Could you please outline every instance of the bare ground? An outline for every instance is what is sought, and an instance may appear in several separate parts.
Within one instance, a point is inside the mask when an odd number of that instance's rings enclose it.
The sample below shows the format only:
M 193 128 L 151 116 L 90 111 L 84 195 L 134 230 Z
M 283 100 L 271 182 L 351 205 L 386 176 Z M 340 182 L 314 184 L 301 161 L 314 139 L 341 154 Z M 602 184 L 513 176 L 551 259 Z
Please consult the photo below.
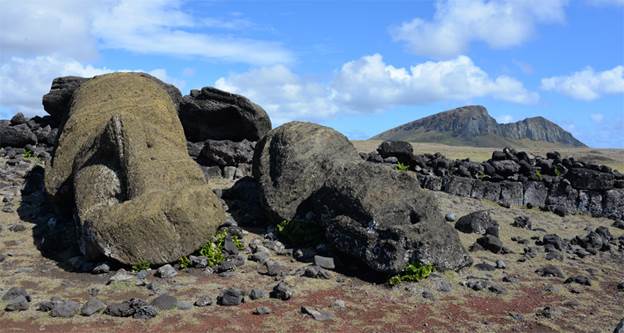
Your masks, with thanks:
M 494 217 L 500 224 L 500 238 L 514 253 L 498 255 L 483 251 L 470 253 L 476 263 L 504 260 L 508 268 L 484 272 L 473 267 L 460 272 L 441 272 L 425 281 L 400 285 L 394 288 L 366 281 L 362 277 L 334 272 L 328 281 L 291 275 L 285 278 L 294 287 L 295 295 L 290 301 L 283 301 L 267 298 L 232 307 L 213 305 L 203 308 L 163 311 L 154 319 L 146 321 L 126 318 L 115 318 L 102 314 L 91 317 L 76 317 L 69 319 L 51 318 L 48 313 L 34 311 L 37 303 L 56 296 L 85 303 L 90 288 L 100 289 L 99 298 L 106 302 L 118 302 L 134 297 L 150 300 L 156 296 L 144 286 L 136 286 L 134 281 L 105 284 L 112 273 L 100 275 L 67 271 L 56 261 L 43 257 L 33 243 L 32 224 L 20 220 L 16 213 L 0 213 L 0 253 L 8 256 L 0 265 L 0 293 L 14 286 L 26 287 L 33 299 L 29 311 L 14 313 L 0 311 L 0 331 L 5 332 L 208 332 L 225 330 L 229 332 L 610 332 L 624 316 L 624 292 L 617 290 L 616 285 L 624 280 L 624 258 L 606 253 L 583 258 L 567 257 L 562 261 L 544 259 L 543 250 L 536 258 L 520 263 L 524 246 L 512 241 L 512 236 L 528 239 L 542 237 L 545 232 L 514 228 L 510 224 L 517 215 L 525 215 L 531 218 L 534 226 L 567 238 L 585 234 L 587 227 L 606 226 L 615 237 L 624 234 L 623 230 L 611 227 L 612 220 L 582 216 L 559 217 L 551 213 L 521 208 L 503 208 L 492 202 L 456 197 L 435 191 L 444 212 L 454 212 L 458 217 L 480 209 L 491 209 Z M 276 278 L 258 274 L 258 263 L 249 261 L 228 278 L 194 269 L 183 270 L 172 279 L 166 280 L 150 276 L 148 280 L 159 284 L 162 290 L 182 300 L 193 302 L 201 294 L 215 297 L 226 287 L 271 289 L 277 282 Z M 534 271 L 548 263 L 561 268 L 565 275 L 581 274 L 591 277 L 592 286 L 567 285 L 563 279 L 539 277 Z M 459 284 L 469 277 L 483 277 L 505 288 L 507 293 L 498 295 L 488 291 L 474 291 Z M 327 321 L 316 321 L 300 312 L 302 304 L 333 313 L 334 319 Z M 306 265 L 289 257 L 273 254 L 272 259 L 279 261 L 293 271 Z M 264 305 L 272 309 L 272 313 L 264 316 L 252 315 L 253 309 Z M 463 245 L 467 248 L 476 241 L 477 235 L 460 234 Z M 438 291 L 436 281 L 447 280 L 453 289 L 449 292 Z M 26 231 L 14 232 L 7 230 L 10 224 L 25 224 Z M 553 309 L 552 319 L 538 314 L 545 306 Z M 505 275 L 518 277 L 519 283 L 503 283 L 502 279 Z M 262 236 L 251 231 L 245 237 L 245 242 Z M 335 299 L 345 301 L 346 308 L 333 307 Z M 434 299 L 424 299 L 421 293 L 426 290 L 433 294 Z M 215 187 L 227 185 L 220 182 Z

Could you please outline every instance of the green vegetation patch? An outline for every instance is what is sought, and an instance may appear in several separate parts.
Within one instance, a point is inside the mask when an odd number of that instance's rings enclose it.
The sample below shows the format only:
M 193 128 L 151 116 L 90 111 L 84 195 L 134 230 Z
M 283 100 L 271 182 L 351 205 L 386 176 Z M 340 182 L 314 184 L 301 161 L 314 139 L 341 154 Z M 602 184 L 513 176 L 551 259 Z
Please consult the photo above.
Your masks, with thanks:
M 402 272 L 398 274 L 391 277 L 388 281 L 391 287 L 399 284 L 403 282 L 417 282 L 426 279 L 434 270 L 433 264 L 428 264 L 424 265 L 417 263 L 412 263 L 414 264 L 409 264 L 404 268 Z
M 226 229 L 222 229 L 214 236 L 214 240 L 206 243 L 200 248 L 199 253 L 202 256 L 206 257 L 208 262 L 208 266 L 212 267 L 217 265 L 221 263 L 226 259 L 223 253 L 225 240 L 228 236 L 228 232 Z M 231 239 L 235 246 L 240 250 L 244 249 L 244 245 L 240 239 L 235 235 L 230 235 Z
M 292 245 L 296 245 L 300 247 L 314 246 L 323 242 L 324 238 L 324 233 L 322 227 L 316 223 L 292 220 L 284 220 L 277 225 L 276 228 L 277 234 L 280 239 L 285 242 Z
M 190 267 L 191 266 L 191 262 L 189 258 L 187 256 L 183 256 L 179 258 L 179 265 L 181 269 L 185 269 Z
M 398 162 L 398 164 L 396 166 L 396 170 L 399 171 L 404 172 L 409 170 L 409 165 Z
M 151 266 L 151 264 L 150 262 L 145 260 L 142 260 L 132 265 L 132 271 L 135 272 L 139 272 L 145 270 L 149 270 Z

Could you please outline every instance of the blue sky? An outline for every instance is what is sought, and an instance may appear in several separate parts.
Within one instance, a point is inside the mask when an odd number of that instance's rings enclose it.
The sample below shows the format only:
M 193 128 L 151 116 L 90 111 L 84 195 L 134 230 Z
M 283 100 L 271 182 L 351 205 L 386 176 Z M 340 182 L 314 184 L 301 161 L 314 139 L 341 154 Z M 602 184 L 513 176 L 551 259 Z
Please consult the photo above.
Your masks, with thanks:
M 0 1 L 0 104 L 0 117 L 7 118 L 19 111 L 29 114 L 42 114 L 41 95 L 48 91 L 52 78 L 64 75 L 90 76 L 117 70 L 139 70 L 149 72 L 177 86 L 186 94 L 192 88 L 213 86 L 245 95 L 266 108 L 275 125 L 292 120 L 308 120 L 331 126 L 354 139 L 366 138 L 411 120 L 466 104 L 483 104 L 500 123 L 540 115 L 555 121 L 591 147 L 624 147 L 624 0 L 376 1 L 192 1 L 138 0 L 82 1 L 78 0 L 42 1 Z

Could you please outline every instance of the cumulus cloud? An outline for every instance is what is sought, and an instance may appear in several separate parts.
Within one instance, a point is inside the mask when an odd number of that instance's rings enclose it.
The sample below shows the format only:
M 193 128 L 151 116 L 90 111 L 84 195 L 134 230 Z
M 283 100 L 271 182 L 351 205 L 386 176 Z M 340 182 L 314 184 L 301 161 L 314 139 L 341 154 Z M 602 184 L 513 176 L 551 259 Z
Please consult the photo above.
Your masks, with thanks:
M 144 71 L 139 69 L 135 70 L 121 69 L 97 68 L 90 65 L 84 65 L 75 60 L 51 56 L 39 56 L 41 57 L 27 58 L 13 57 L 0 66 L 0 106 L 16 112 L 21 112 L 30 116 L 44 114 L 41 102 L 42 96 L 49 91 L 52 80 L 56 77 L 70 75 L 88 77 L 116 71 Z M 170 82 L 173 78 L 169 78 L 165 69 L 156 69 L 148 72 L 148 73 L 164 81 Z M 184 82 L 172 80 L 179 84 Z
M 206 17 L 195 17 L 183 10 L 181 0 L 158 0 L 142 1 L 122 0 L 100 1 L 62 0 L 44 2 L 29 0 L 13 1 L 10 6 L 4 6 L 0 12 L 0 47 L 3 51 L 3 55 L 16 56 L 28 56 L 55 55 L 69 57 L 82 61 L 96 58 L 98 48 L 120 49 L 138 53 L 189 56 L 232 62 L 239 62 L 257 65 L 266 65 L 280 63 L 289 63 L 292 59 L 292 54 L 280 44 L 275 42 L 254 39 L 236 38 L 222 33 L 222 30 L 243 29 L 250 26 L 250 22 L 240 18 L 228 19 Z
M 541 89 L 549 91 L 555 91 L 571 97 L 575 99 L 589 101 L 597 99 L 606 94 L 619 94 L 624 93 L 624 66 L 619 65 L 609 70 L 599 72 L 595 72 L 590 66 L 580 71 L 575 72 L 569 75 L 549 77 L 541 80 Z
M 406 68 L 393 66 L 385 63 L 381 55 L 373 54 L 343 64 L 331 81 L 324 83 L 302 78 L 283 65 L 260 68 L 219 78 L 215 84 L 217 88 L 245 95 L 262 105 L 278 123 L 294 119 L 317 119 L 330 117 L 339 112 L 372 112 L 398 105 L 417 105 L 446 100 L 463 100 L 480 97 L 490 97 L 518 103 L 528 104 L 536 102 L 539 97 L 536 93 L 528 91 L 521 82 L 506 76 L 491 77 L 464 55 L 452 60 L 422 63 Z
M 261 105 L 270 115 L 274 123 L 278 124 L 295 119 L 316 119 L 325 118 L 336 114 L 339 110 L 333 99 L 334 92 L 327 86 L 320 83 L 305 79 L 294 73 L 288 68 L 283 65 L 272 66 L 254 69 L 243 73 L 233 74 L 218 79 L 215 83 L 216 88 L 244 95 Z
M 437 0 L 433 20 L 424 20 L 420 18 L 416 18 L 389 29 L 394 40 L 406 43 L 409 49 L 417 54 L 438 57 L 446 57 L 461 54 L 467 50 L 471 42 L 484 42 L 494 48 L 505 48 L 515 46 L 524 42 L 533 35 L 538 24 L 547 23 L 558 23 L 564 21 L 565 17 L 564 8 L 568 0 L 526 0 L 520 1 L 509 0 Z

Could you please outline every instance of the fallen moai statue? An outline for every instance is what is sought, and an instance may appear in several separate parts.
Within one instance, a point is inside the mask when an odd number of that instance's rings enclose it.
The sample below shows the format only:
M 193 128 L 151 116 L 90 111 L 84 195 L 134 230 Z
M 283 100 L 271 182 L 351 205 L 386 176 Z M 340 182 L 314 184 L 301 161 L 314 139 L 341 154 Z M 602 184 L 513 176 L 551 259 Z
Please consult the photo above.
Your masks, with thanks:
M 80 248 L 87 258 L 106 256 L 128 265 L 148 260 L 151 264 L 161 264 L 174 261 L 195 251 L 215 233 L 216 229 L 225 219 L 223 207 L 216 196 L 206 184 L 201 169 L 188 155 L 184 133 L 173 102 L 163 83 L 148 75 L 137 73 L 114 73 L 95 77 L 82 83 L 73 94 L 70 111 L 62 129 L 52 161 L 46 169 L 46 190 L 58 204 L 74 206 L 80 229 Z

